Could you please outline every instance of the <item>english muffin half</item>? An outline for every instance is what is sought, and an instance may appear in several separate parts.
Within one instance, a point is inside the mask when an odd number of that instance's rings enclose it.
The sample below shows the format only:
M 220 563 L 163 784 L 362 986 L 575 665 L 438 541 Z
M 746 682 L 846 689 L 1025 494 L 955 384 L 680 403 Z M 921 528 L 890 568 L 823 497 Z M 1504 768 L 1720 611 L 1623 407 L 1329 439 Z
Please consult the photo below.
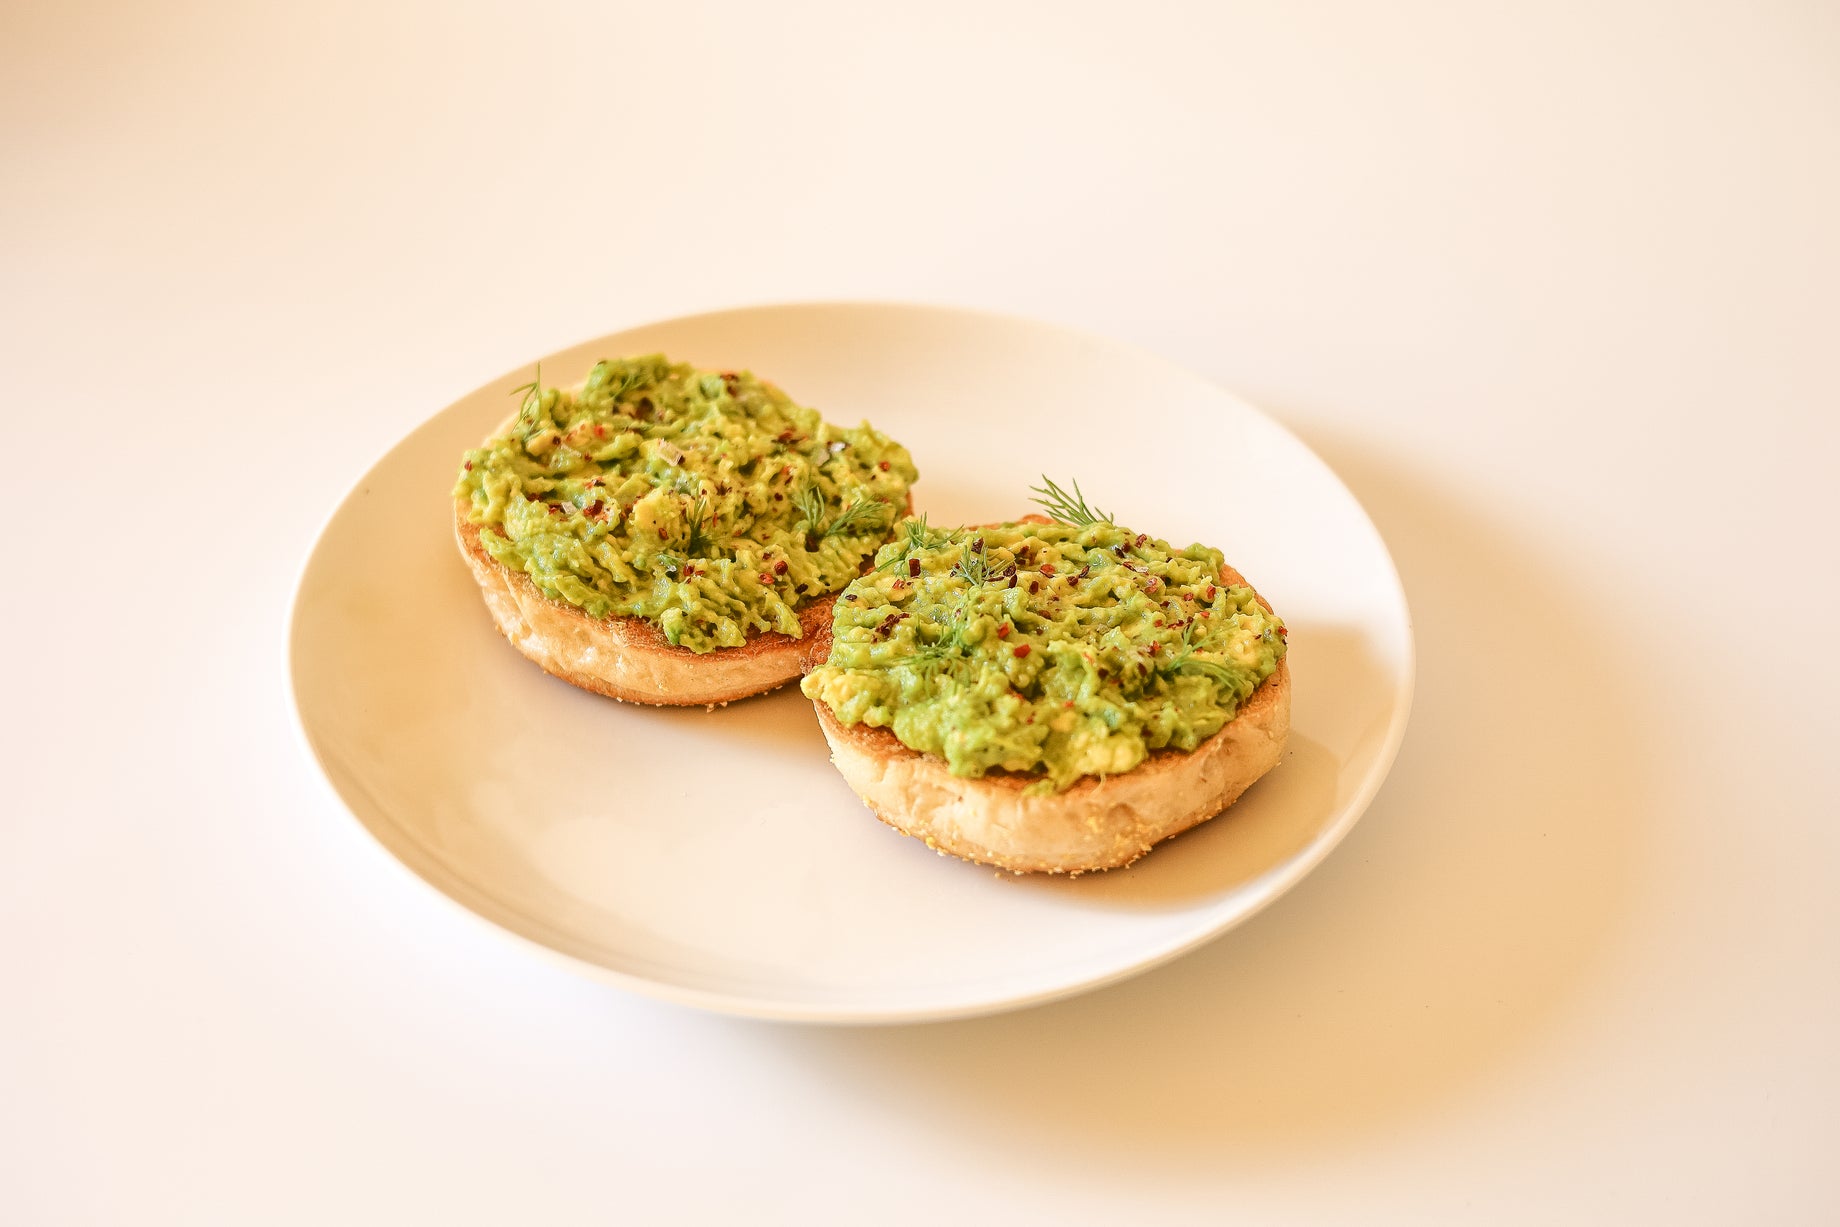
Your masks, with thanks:
M 1049 502 L 1061 517 L 941 531 L 912 518 L 834 605 L 828 640 L 814 641 L 815 666 L 804 681 L 838 768 L 852 788 L 882 820 L 943 853 L 1020 872 L 1075 873 L 1126 866 L 1162 841 L 1218 814 L 1279 762 L 1290 728 L 1290 683 L 1284 623 L 1218 551 L 1197 544 L 1182 549 L 1119 526 L 1076 499 Z
M 798 677 L 811 635 L 826 626 L 834 596 L 861 573 L 906 509 L 917 474 L 907 450 L 866 424 L 840 428 L 749 372 L 701 370 L 654 355 L 599 362 L 575 389 L 543 387 L 540 377 L 519 391 L 520 409 L 498 432 L 464 456 L 453 503 L 456 540 L 497 627 L 522 654 L 565 681 L 618 699 L 668 705 L 721 703 L 772 689 Z

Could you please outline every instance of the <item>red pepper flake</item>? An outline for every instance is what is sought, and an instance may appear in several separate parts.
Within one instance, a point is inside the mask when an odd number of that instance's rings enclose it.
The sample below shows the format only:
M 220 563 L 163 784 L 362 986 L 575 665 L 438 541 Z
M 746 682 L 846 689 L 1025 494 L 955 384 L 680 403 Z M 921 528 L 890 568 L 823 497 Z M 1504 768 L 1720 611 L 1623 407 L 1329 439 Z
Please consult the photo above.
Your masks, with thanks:
M 1153 641 L 1149 646 L 1148 649 L 1149 654 L 1156 655 L 1159 653 L 1161 647 L 1160 642 Z
M 604 506 L 602 500 L 596 499 L 585 509 L 587 514 L 591 516 L 599 516 Z
M 474 468 L 470 461 L 463 462 L 463 466 L 466 471 L 470 471 Z
M 1153 624 L 1155 628 L 1162 628 L 1165 622 L 1161 619 L 1156 619 Z
M 1032 593 L 1038 593 L 1041 585 L 1039 580 L 1031 580 L 1029 590 Z
M 1041 568 L 1041 574 L 1051 577 L 1056 574 L 1056 569 L 1051 563 L 1044 563 Z
M 884 460 L 878 463 L 878 468 L 882 471 L 889 471 L 891 467 L 890 462 Z
M 562 514 L 564 510 L 561 505 L 552 503 L 548 505 L 548 508 L 551 513 L 558 514 Z
M 597 438 L 605 438 L 607 433 L 604 425 L 596 423 L 593 427 L 593 432 Z
M 1210 601 L 1214 600 L 1217 593 L 1216 585 L 1210 584 L 1204 590 L 1204 599 Z
M 1013 656 L 1018 659 L 1025 658 L 1030 654 L 1031 648 L 1030 644 L 1021 644 L 1013 649 Z
M 804 583 L 800 583 L 795 586 L 795 593 L 802 594 L 806 593 L 808 590 L 808 585 Z
M 1286 637 L 1288 633 L 1288 627 L 1281 625 L 1278 629 L 1278 633 L 1281 638 Z
M 774 574 L 785 574 L 788 569 L 788 563 L 785 559 L 774 560 L 773 568 Z
M 776 492 L 773 495 L 774 501 L 783 501 L 784 497 L 782 493 Z
M 774 575 L 769 571 L 763 572 L 759 575 L 759 582 L 763 585 L 771 585 L 774 581 Z
M 1069 699 L 1070 700 L 1065 700 L 1063 706 L 1066 708 L 1071 708 L 1075 705 L 1073 700 Z
M 1147 535 L 1139 533 L 1134 540 L 1134 546 L 1140 547 L 1146 543 L 1147 539 Z
M 584 485 L 591 487 L 600 487 L 604 485 L 603 479 L 596 477 L 588 480 Z
M 794 437 L 795 432 L 790 428 L 779 433 L 776 437 L 776 441 L 783 444 L 791 442 Z
M 1013 628 L 1007 623 L 1000 625 L 996 632 L 998 638 L 1003 639 L 1007 638 Z
M 1008 576 L 1007 587 L 1012 589 L 1017 586 L 1018 578 L 1017 573 L 1013 572 Z
M 908 561 L 908 573 L 910 577 L 919 577 L 921 570 L 921 562 L 916 558 L 910 558 Z

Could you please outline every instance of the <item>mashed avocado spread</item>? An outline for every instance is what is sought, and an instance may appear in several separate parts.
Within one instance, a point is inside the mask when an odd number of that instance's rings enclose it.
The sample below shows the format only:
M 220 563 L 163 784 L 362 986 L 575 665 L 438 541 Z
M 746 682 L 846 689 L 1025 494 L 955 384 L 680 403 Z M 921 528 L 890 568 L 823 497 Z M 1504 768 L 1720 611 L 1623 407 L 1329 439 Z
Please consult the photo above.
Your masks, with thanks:
M 699 652 L 742 645 L 753 632 L 802 633 L 796 605 L 845 587 L 887 537 L 918 474 L 907 451 L 869 426 L 837 428 L 749 373 L 702 371 L 657 355 L 599 362 L 575 391 L 528 384 L 518 416 L 505 431 L 466 454 L 455 494 L 469 499 L 483 548 L 505 566 L 524 572 L 544 594 L 598 617 L 631 616 L 653 621 L 670 642 Z
M 851 583 L 834 606 L 832 653 L 801 684 L 806 695 L 829 706 L 841 722 L 889 728 L 907 747 L 943 757 L 954 775 L 978 777 L 993 769 L 1041 775 L 1033 789 L 1057 792 L 1084 776 L 1128 772 L 1160 747 L 1190 751 L 1228 722 L 1283 658 L 1285 629 L 1247 587 L 1222 584 L 1222 554 L 1198 544 L 1181 550 L 1103 520 L 935 530 L 923 518 L 905 520 L 896 539 L 878 552 L 874 570 Z

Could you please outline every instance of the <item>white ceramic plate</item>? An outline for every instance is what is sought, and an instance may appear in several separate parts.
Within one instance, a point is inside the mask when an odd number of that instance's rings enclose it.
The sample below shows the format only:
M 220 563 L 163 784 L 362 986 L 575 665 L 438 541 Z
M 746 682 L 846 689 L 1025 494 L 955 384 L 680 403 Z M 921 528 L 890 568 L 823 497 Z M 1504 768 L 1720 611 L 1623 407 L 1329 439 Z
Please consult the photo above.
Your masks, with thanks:
M 1202 378 L 1130 347 L 1034 322 L 963 311 L 897 305 L 813 304 L 725 311 L 632 329 L 542 358 L 545 382 L 574 383 L 601 357 L 656 351 L 703 366 L 752 368 L 835 421 L 869 420 L 910 447 L 922 474 L 915 501 L 938 524 L 1022 515 L 1039 473 L 1079 479 L 1092 499 L 1141 532 L 1219 546 L 1289 622 L 1295 731 L 1283 763 L 1223 816 L 1167 844 L 1129 870 L 1075 878 L 1017 877 L 938 856 L 877 822 L 834 772 L 812 710 L 795 687 L 710 712 L 615 704 L 544 675 L 499 638 L 451 541 L 449 494 L 460 454 L 501 422 L 525 365 L 441 411 L 382 458 L 336 510 L 306 565 L 293 610 L 291 674 L 302 729 L 332 785 L 365 827 L 415 874 L 475 914 L 613 984 L 699 1006 L 755 1016 L 837 1022 L 937 1019 L 1018 1007 L 1113 981 L 1193 948 L 1269 904 L 1321 861 L 1356 821 L 1390 766 L 1408 714 L 1414 655 L 1406 604 L 1385 546 L 1354 498 L 1314 453 L 1273 421 Z

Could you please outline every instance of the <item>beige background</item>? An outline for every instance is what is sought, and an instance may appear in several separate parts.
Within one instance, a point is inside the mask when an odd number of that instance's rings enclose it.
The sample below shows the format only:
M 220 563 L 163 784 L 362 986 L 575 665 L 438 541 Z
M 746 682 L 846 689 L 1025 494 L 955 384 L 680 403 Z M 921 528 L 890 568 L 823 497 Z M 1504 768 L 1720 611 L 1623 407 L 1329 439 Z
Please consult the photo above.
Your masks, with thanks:
M 1834 1222 L 1840 897 L 1835 888 L 1836 524 L 1840 22 L 1823 3 L 1467 5 L 1397 4 L 754 6 L 19 5 L 0 10 L 0 368 L 11 430 L 0 841 L 0 1217 L 23 1223 L 728 1221 L 1421 1223 Z M 413 886 L 333 803 L 295 740 L 283 690 L 282 622 L 295 573 L 324 514 L 375 455 L 443 403 L 534 354 L 644 319 L 739 302 L 842 296 L 913 298 L 1026 312 L 1148 344 L 1267 405 L 1337 466 L 1390 539 L 1414 605 L 1422 660 L 1415 720 L 1389 787 L 1331 862 L 1282 903 L 1204 951 L 1124 986 L 1030 1013 L 928 1028 L 838 1033 L 722 1020 L 620 995 L 529 958 Z

